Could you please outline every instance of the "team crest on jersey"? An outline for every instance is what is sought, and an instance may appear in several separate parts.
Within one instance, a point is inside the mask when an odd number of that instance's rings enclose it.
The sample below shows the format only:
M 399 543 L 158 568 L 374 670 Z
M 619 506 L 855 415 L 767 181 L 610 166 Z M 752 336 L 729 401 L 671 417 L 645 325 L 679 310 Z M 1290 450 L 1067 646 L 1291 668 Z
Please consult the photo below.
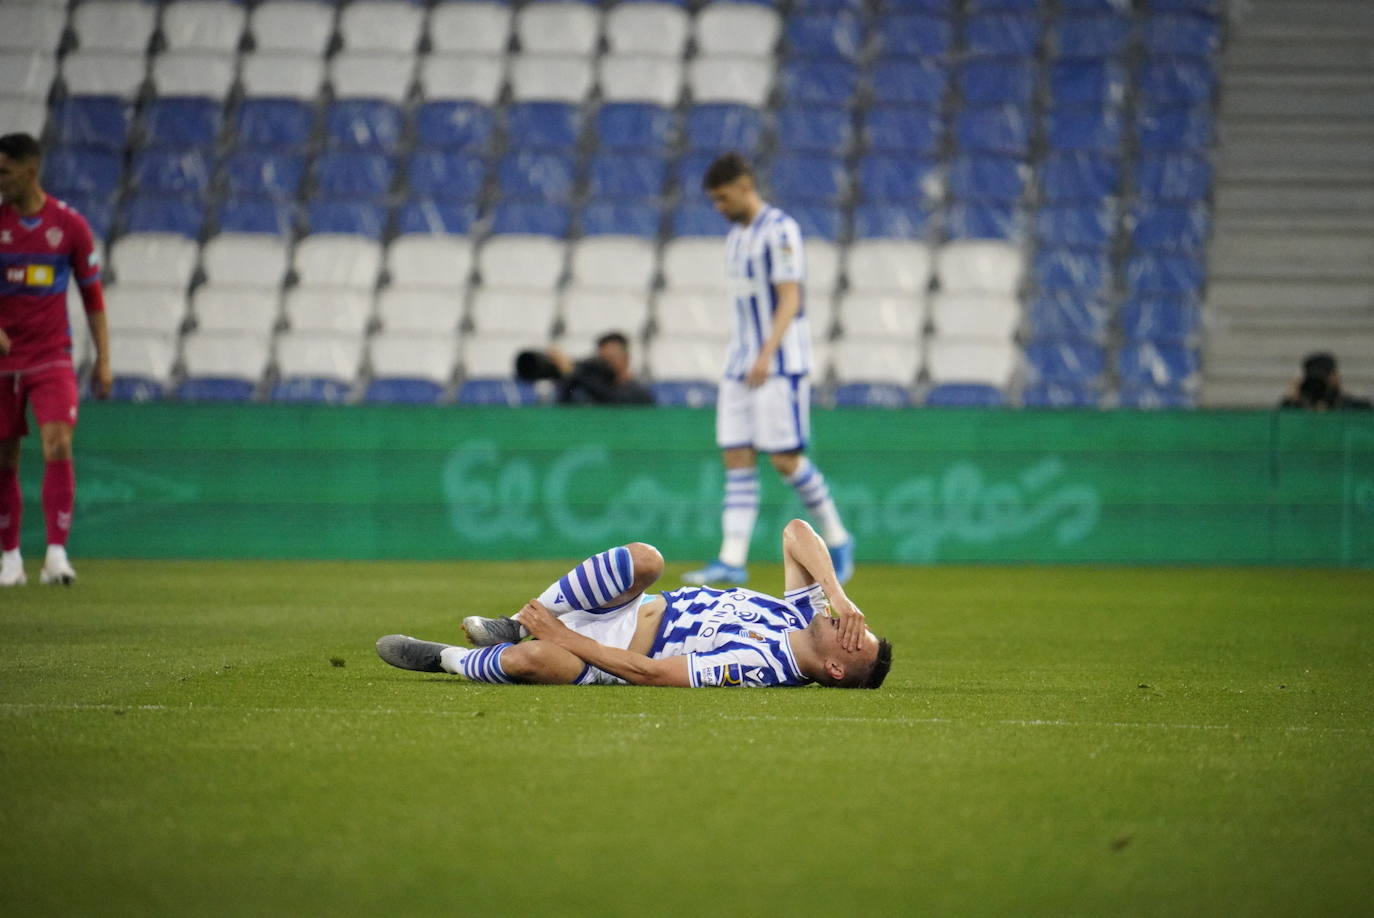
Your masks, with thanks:
M 49 228 L 46 232 L 45 237 L 50 247 L 57 248 L 63 240 L 63 233 L 60 228 L 55 226 Z
M 768 639 L 763 635 L 757 632 L 751 630 L 747 632 L 747 636 L 752 639 L 759 642 L 764 642 Z
M 0 231 L 0 244 L 12 244 L 13 240 L 11 231 L 7 229 Z

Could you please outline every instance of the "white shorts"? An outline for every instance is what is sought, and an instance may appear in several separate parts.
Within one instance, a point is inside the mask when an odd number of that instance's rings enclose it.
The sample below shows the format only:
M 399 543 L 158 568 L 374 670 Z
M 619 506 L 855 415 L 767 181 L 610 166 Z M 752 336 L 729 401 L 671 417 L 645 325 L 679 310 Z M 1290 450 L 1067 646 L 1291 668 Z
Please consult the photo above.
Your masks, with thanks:
M 641 594 L 640 600 L 612 613 L 595 614 L 590 612 L 576 611 L 561 616 L 559 620 L 571 630 L 607 646 L 626 650 L 633 639 L 638 621 L 638 612 L 641 605 L 659 594 Z M 624 680 L 589 664 L 576 684 L 626 684 Z
M 810 382 L 806 376 L 770 376 L 760 387 L 751 389 L 743 380 L 722 379 L 718 392 L 716 423 L 717 445 L 723 449 L 750 447 L 765 453 L 779 453 L 805 450 L 809 440 L 809 416 Z

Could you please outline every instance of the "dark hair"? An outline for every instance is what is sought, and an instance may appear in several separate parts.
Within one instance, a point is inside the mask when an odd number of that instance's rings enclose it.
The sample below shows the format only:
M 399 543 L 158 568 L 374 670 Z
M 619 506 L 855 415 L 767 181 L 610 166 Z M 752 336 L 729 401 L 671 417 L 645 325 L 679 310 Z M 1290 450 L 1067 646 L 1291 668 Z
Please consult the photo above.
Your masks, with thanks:
M 27 162 L 42 158 L 42 148 L 38 140 L 26 133 L 12 133 L 0 137 L 0 153 L 13 160 L 21 162 Z
M 753 170 L 743 156 L 735 152 L 729 152 L 717 157 L 710 165 L 703 176 L 703 189 L 709 191 L 734 181 L 744 176 L 753 176 Z
M 874 664 L 865 679 L 854 687 L 866 689 L 877 689 L 882 685 L 891 667 L 892 659 L 892 645 L 885 639 L 880 637 L 877 653 Z
M 616 331 L 612 331 L 604 334 L 597 339 L 596 344 L 598 348 L 610 343 L 614 343 L 619 345 L 628 351 L 629 347 L 629 343 L 628 339 L 623 333 Z
M 1330 352 L 1317 352 L 1308 355 L 1303 362 L 1303 373 L 1306 378 L 1317 379 L 1324 381 L 1328 380 L 1337 369 L 1335 357 Z

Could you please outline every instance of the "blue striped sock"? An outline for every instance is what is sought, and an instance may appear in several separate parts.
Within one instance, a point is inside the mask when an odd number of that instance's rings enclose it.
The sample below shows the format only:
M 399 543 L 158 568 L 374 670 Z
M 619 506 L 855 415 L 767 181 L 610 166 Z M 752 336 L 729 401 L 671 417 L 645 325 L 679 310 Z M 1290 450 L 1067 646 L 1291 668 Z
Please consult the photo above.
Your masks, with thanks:
M 840 519 L 838 510 L 832 498 L 824 475 L 808 458 L 802 457 L 794 473 L 787 480 L 807 508 L 811 516 L 820 526 L 824 540 L 831 546 L 843 543 L 849 536 Z
M 587 559 L 553 584 L 539 598 L 541 603 L 556 615 L 577 611 L 600 613 L 618 611 L 630 603 L 623 602 L 614 605 L 613 600 L 627 592 L 635 579 L 633 561 L 629 548 L 621 546 L 603 552 Z
M 500 657 L 503 652 L 514 645 L 508 642 L 474 650 L 465 655 L 461 663 L 462 676 L 472 681 L 502 684 L 513 684 L 513 680 L 505 673 L 500 664 Z
M 747 562 L 749 545 L 758 515 L 760 492 L 757 470 L 753 467 L 741 469 L 727 469 L 725 475 L 725 490 L 722 514 L 722 545 L 719 555 L 720 560 L 732 566 L 743 567 Z

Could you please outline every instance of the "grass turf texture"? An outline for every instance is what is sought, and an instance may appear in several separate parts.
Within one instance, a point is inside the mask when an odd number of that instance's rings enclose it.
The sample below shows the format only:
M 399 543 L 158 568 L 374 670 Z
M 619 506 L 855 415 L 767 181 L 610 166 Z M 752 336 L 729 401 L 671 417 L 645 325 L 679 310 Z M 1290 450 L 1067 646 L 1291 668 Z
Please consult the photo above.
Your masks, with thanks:
M 77 587 L 0 591 L 0 899 L 6 914 L 200 915 L 431 914 L 683 915 L 717 911 L 796 915 L 1268 915 L 1357 914 L 1374 901 L 1374 665 L 1373 577 L 1366 572 L 1241 569 L 862 568 L 852 591 L 898 656 L 881 692 L 704 690 L 491 686 L 391 669 L 376 658 L 372 641 L 390 630 L 452 640 L 461 614 L 512 609 L 566 569 L 568 564 L 83 563 Z M 756 565 L 756 586 L 778 587 L 778 566 Z

